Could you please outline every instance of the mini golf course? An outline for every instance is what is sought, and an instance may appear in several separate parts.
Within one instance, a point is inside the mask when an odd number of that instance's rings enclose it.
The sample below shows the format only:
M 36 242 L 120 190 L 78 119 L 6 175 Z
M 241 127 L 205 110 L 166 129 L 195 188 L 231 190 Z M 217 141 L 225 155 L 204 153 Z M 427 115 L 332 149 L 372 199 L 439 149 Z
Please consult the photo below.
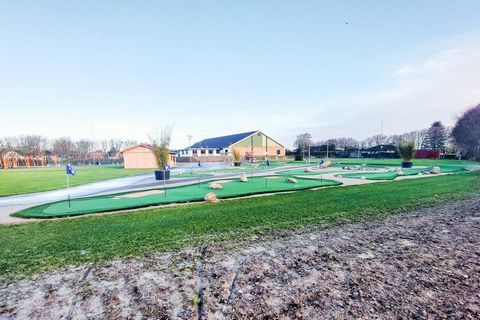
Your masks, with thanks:
M 215 181 L 223 185 L 223 189 L 212 190 L 208 188 L 211 182 L 199 183 L 185 186 L 170 188 L 166 189 L 166 194 L 163 189 L 156 189 L 145 191 L 124 193 L 93 197 L 76 199 L 72 200 L 69 209 L 68 201 L 61 201 L 37 206 L 20 211 L 13 215 L 17 217 L 30 218 L 47 218 L 71 216 L 144 207 L 163 204 L 192 202 L 197 201 L 203 201 L 206 194 L 213 191 L 217 196 L 220 199 L 266 193 L 291 191 L 302 190 L 320 187 L 341 185 L 339 181 L 320 179 L 297 178 L 297 183 L 286 182 L 286 179 L 280 176 L 268 176 L 267 178 L 263 177 L 259 177 L 249 178 L 248 182 L 241 182 L 237 179 L 228 179 Z
M 337 174 L 336 177 L 351 178 L 360 179 L 364 178 L 368 180 L 393 180 L 400 176 L 399 171 L 391 170 L 380 172 L 367 172 L 369 171 L 361 172 L 345 173 Z M 431 169 L 431 167 L 423 167 L 421 168 L 416 168 L 402 169 L 403 176 L 409 176 L 422 174 L 422 173 Z M 462 166 L 440 166 L 441 173 L 459 173 L 468 171 Z

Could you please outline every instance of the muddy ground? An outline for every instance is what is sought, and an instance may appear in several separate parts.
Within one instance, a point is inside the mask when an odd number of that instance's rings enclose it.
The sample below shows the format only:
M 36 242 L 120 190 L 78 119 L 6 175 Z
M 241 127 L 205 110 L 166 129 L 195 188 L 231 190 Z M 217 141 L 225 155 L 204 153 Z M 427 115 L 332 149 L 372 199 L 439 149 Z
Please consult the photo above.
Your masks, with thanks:
M 198 319 L 239 319 L 266 318 L 271 319 L 384 318 L 480 318 L 480 199 L 470 199 L 430 209 L 393 216 L 381 221 L 287 232 L 263 237 L 205 245 L 173 252 L 161 253 L 144 258 L 119 260 L 94 266 L 71 267 L 12 283 L 0 283 L 0 319 Z

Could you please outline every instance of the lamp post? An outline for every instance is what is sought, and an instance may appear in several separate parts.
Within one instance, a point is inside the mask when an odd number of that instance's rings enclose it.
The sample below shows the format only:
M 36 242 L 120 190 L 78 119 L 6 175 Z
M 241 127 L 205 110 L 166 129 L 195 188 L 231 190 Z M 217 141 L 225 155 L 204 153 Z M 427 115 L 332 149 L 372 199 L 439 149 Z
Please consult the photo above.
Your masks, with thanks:
M 309 143 L 308 154 L 308 163 L 310 166 L 310 162 L 311 156 L 310 147 L 311 147 Z
M 191 145 L 191 141 L 192 135 L 188 134 L 190 135 L 187 135 L 187 136 L 189 140 L 189 150 L 188 154 L 189 156 L 189 160 L 191 172 L 192 176 L 193 174 L 193 170 L 191 160 L 192 155 L 191 154 L 192 150 Z

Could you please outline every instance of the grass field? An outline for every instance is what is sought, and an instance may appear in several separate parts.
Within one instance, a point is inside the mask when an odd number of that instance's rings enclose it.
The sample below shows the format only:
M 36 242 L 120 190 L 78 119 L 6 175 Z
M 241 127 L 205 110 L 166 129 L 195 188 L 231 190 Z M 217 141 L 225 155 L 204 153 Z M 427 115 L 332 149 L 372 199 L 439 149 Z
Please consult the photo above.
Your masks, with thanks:
M 301 190 L 317 187 L 338 185 L 342 183 L 333 180 L 305 179 L 297 179 L 298 183 L 294 184 L 287 182 L 281 177 L 273 176 L 266 179 L 262 177 L 254 178 L 250 178 L 248 182 L 244 183 L 239 181 L 239 179 L 227 180 L 223 184 L 223 189 L 213 190 L 209 189 L 210 182 L 196 184 L 171 188 L 168 188 L 166 193 L 161 189 L 152 191 L 161 193 L 148 194 L 135 192 L 115 194 L 111 195 L 85 198 L 72 200 L 70 209 L 67 201 L 62 201 L 29 208 L 14 214 L 14 216 L 26 218 L 47 218 L 78 215 L 93 213 L 135 208 L 162 204 L 198 201 L 203 201 L 205 195 L 209 192 L 215 192 L 218 198 L 228 198 L 262 193 Z M 133 195 L 136 197 L 127 197 Z
M 16 195 L 21 194 L 44 191 L 53 190 L 66 187 L 66 178 L 65 169 L 63 166 L 54 168 L 11 169 L 7 170 L 0 170 L 0 196 Z M 89 183 L 141 173 L 152 171 L 151 169 L 123 169 L 123 167 L 107 166 L 103 167 L 76 167 L 76 175 L 70 178 L 70 185 L 73 186 Z
M 119 214 L 33 223 L 13 226 L 0 226 L 0 276 L 6 278 L 17 277 L 72 264 L 76 265 L 88 262 L 98 262 L 130 256 L 141 256 L 161 250 L 172 249 L 214 241 L 247 237 L 252 235 L 311 225 L 325 225 L 354 221 L 370 217 L 380 217 L 386 214 L 397 213 L 410 209 L 436 205 L 448 201 L 470 197 L 480 192 L 480 172 L 453 175 L 340 188 L 331 188 L 249 199 L 241 199 L 222 202 L 215 204 L 198 204 L 182 207 L 153 209 L 125 214 Z

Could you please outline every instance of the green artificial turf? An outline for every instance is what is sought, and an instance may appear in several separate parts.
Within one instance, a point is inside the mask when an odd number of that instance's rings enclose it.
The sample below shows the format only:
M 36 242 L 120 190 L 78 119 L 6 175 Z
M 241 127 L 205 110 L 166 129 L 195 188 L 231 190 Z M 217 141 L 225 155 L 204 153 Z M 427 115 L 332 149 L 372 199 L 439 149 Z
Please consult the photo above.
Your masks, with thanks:
M 14 195 L 59 189 L 66 187 L 66 175 L 64 166 L 52 168 L 36 168 L 4 169 L 0 169 L 0 196 Z M 151 169 L 126 169 L 116 166 L 106 166 L 102 167 L 97 166 L 93 167 L 75 167 L 76 172 L 75 176 L 69 176 L 70 186 L 74 186 L 115 178 L 123 177 L 136 174 L 152 171 Z
M 332 172 L 334 171 L 315 170 L 310 172 L 306 172 L 305 169 L 294 169 L 290 170 L 284 170 L 277 172 L 276 173 L 276 174 L 284 176 L 293 176 L 312 175 L 318 175 L 325 174 L 338 173 L 343 171 L 338 171 Z
M 191 172 L 185 172 L 174 174 L 171 175 L 172 178 L 188 178 L 205 177 L 210 177 L 215 176 L 212 174 L 207 172 L 201 171 L 195 171 Z
M 257 234 L 270 233 L 277 230 L 298 228 L 318 224 L 325 225 L 348 222 L 421 208 L 476 195 L 480 192 L 480 172 L 397 181 L 385 183 L 323 189 L 247 199 L 240 199 L 211 204 L 195 204 L 188 206 L 169 208 L 157 208 L 138 212 L 52 221 L 36 222 L 11 226 L 0 226 L 0 278 L 10 278 L 27 275 L 68 265 L 77 265 L 89 262 L 95 263 L 124 257 L 141 256 L 163 250 L 174 249 L 228 239 L 244 238 Z
M 298 183 L 289 183 L 283 177 L 271 176 L 266 179 L 262 177 L 249 178 L 249 181 L 245 183 L 241 182 L 237 179 L 222 183 L 224 189 L 213 190 L 209 189 L 210 182 L 172 188 L 168 188 L 164 194 L 155 194 L 134 198 L 125 198 L 121 196 L 127 193 L 103 196 L 75 199 L 70 202 L 70 209 L 68 201 L 61 201 L 29 208 L 14 214 L 14 216 L 26 218 L 46 218 L 79 215 L 97 212 L 101 212 L 135 208 L 162 204 L 201 201 L 208 192 L 214 192 L 218 198 L 227 198 L 262 193 L 288 191 L 300 190 L 317 187 L 338 185 L 342 183 L 333 180 L 307 179 L 297 179 Z
M 349 178 L 361 179 L 363 177 L 368 180 L 393 180 L 399 175 L 395 172 L 393 171 L 390 171 L 386 172 L 365 172 L 343 173 L 335 175 L 338 177 Z
M 368 180 L 393 180 L 399 176 L 398 171 L 389 170 L 391 171 L 377 172 L 367 172 L 369 171 L 361 172 L 357 172 L 349 173 L 346 170 L 345 173 L 337 174 L 338 177 L 351 178 L 361 179 L 363 177 Z M 427 170 L 431 170 L 431 167 L 424 167 L 420 168 L 408 168 L 402 169 L 404 176 L 417 175 Z M 457 166 L 444 166 L 440 166 L 441 173 L 458 173 L 467 171 L 463 167 Z
M 392 166 L 400 167 L 402 160 L 400 159 L 370 159 L 366 158 L 362 159 L 352 158 L 342 158 L 338 159 L 330 159 L 340 165 L 360 165 L 365 164 L 369 165 Z M 474 161 L 462 160 L 456 160 L 434 159 L 413 159 L 412 161 L 414 166 L 455 166 L 463 168 L 468 165 L 478 165 L 479 163 Z

